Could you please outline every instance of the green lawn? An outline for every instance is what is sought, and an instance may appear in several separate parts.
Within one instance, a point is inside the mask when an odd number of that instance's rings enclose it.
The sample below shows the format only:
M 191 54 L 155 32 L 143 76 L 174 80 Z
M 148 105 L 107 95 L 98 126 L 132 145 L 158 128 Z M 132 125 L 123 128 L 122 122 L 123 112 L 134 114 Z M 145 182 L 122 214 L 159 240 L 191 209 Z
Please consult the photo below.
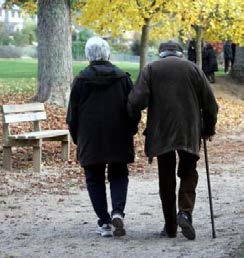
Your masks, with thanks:
M 13 92 L 17 93 L 24 92 L 29 92 L 34 93 L 36 90 L 37 65 L 37 61 L 33 59 L 28 60 L 16 59 L 0 59 L 0 94 L 5 94 L 9 92 Z M 115 64 L 125 71 L 130 73 L 133 81 L 135 81 L 137 77 L 139 70 L 139 64 L 126 62 L 115 62 Z M 74 62 L 73 67 L 74 75 L 76 75 L 89 63 L 85 62 Z M 215 74 L 218 76 L 224 74 L 222 69 Z
M 10 59 L 0 59 L 0 77 L 1 79 L 10 78 L 36 78 L 37 74 L 37 62 L 36 60 L 32 60 Z M 125 62 L 115 63 L 117 62 L 114 63 L 122 69 L 128 72 L 132 75 L 133 80 L 135 80 L 138 73 L 139 65 L 139 64 Z M 75 62 L 74 61 L 73 66 L 74 75 L 78 74 L 80 70 L 85 69 L 83 68 L 89 64 L 86 62 Z
M 9 92 L 35 92 L 36 88 L 37 66 L 37 60 L 8 59 L 0 59 L 0 94 L 5 94 Z M 137 77 L 139 69 L 139 64 L 124 62 L 116 63 L 115 61 L 114 65 L 115 64 L 125 71 L 130 73 L 133 81 L 135 81 Z M 73 67 L 74 75 L 76 75 L 89 63 L 85 62 L 74 62 Z
M 238 258 L 244 258 L 244 243 L 243 241 L 239 248 L 238 253 L 239 254 L 234 257 Z

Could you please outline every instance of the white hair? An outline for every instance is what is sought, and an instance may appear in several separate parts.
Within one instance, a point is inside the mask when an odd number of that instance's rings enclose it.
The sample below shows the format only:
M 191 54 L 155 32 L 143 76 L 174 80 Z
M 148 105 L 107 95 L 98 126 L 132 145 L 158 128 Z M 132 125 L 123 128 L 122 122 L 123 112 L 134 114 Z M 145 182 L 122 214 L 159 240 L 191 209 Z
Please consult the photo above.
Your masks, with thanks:
M 85 53 L 86 57 L 90 62 L 93 61 L 108 61 L 109 59 L 110 53 L 110 49 L 109 45 L 106 41 L 101 38 L 97 36 L 93 36 L 95 37 L 91 37 L 86 43 L 85 48 Z

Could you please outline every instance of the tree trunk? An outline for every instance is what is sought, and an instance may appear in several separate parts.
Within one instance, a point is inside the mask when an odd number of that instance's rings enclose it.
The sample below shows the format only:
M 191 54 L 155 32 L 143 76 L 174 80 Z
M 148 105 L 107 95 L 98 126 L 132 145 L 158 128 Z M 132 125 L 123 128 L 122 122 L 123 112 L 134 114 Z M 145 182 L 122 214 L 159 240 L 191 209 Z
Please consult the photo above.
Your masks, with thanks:
M 238 47 L 237 45 L 236 49 L 235 58 L 234 64 L 231 70 L 231 74 L 230 72 L 231 77 L 237 80 L 241 83 L 244 83 L 244 47 Z
M 38 35 L 38 90 L 37 94 L 33 99 L 40 102 L 50 101 L 48 102 L 54 103 L 60 106 L 67 106 L 68 102 L 71 81 L 72 79 L 72 63 L 71 40 L 70 2 L 71 0 L 38 0 L 38 23 L 37 27 Z
M 196 63 L 199 68 L 202 69 L 202 41 L 203 31 L 202 27 L 198 26 L 197 25 L 195 29 L 196 31 Z
M 148 44 L 149 38 L 149 34 L 150 26 L 149 28 L 150 23 L 150 19 L 148 18 L 149 19 L 145 19 L 145 23 L 142 28 L 141 41 L 140 58 L 140 70 L 142 70 L 146 63 L 147 51 Z

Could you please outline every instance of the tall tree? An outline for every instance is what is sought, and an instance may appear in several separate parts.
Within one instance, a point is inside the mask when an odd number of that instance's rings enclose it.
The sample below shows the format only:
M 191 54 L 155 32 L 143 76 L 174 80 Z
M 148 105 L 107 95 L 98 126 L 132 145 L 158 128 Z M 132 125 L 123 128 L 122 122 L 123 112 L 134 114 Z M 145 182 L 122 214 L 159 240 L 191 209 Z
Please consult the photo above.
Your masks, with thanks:
M 235 42 L 239 42 L 239 45 L 237 45 L 236 50 L 235 57 L 235 61 L 230 74 L 234 79 L 236 79 L 243 84 L 244 82 L 244 3 L 243 1 L 239 1 L 239 6 L 238 8 L 239 12 L 239 16 L 235 18 L 237 19 L 235 26 L 232 26 L 234 37 L 232 37 L 233 41 Z M 240 39 L 239 41 L 236 39 Z
M 72 62 L 71 39 L 70 7 L 70 2 L 67 0 L 38 0 L 38 23 L 37 27 L 38 37 L 38 92 L 35 98 L 41 102 L 48 100 L 53 103 L 64 106 L 67 105 L 71 80 L 72 80 Z
M 67 105 L 71 81 L 72 79 L 72 63 L 71 40 L 71 26 L 70 15 L 71 5 L 70 0 L 6 0 L 6 4 L 10 5 L 17 4 L 30 13 L 37 11 L 38 25 L 37 23 L 38 47 L 38 88 L 36 96 L 34 96 L 33 100 L 43 102 L 47 101 L 63 106 Z
M 233 78 L 238 80 L 239 82 L 243 84 L 244 82 L 244 47 L 237 46 L 236 50 L 236 54 L 235 61 L 230 74 Z
M 180 24 L 181 34 L 185 35 L 185 37 L 191 35 L 191 37 L 196 38 L 197 46 L 197 63 L 201 68 L 202 59 L 201 52 L 202 40 L 219 41 L 231 38 L 236 42 L 242 42 L 242 38 L 244 31 L 243 22 L 244 11 L 243 0 L 232 0 L 231 2 L 228 0 L 210 0 L 206 1 L 198 0 L 185 0 L 183 1 L 178 1 L 176 5 L 177 18 Z
M 93 29 L 99 33 L 108 34 L 114 36 L 121 35 L 125 31 L 136 31 L 141 32 L 140 67 L 141 68 L 145 65 L 146 61 L 147 49 L 149 37 L 159 39 L 163 36 L 165 39 L 170 32 L 170 36 L 174 35 L 173 25 L 168 26 L 169 22 L 167 21 L 172 17 L 168 14 L 174 9 L 174 1 L 162 0 L 132 0 L 128 1 L 116 0 L 87 0 L 84 6 L 82 6 L 82 15 L 77 19 L 78 23 L 85 25 Z M 94 6 L 96 6 L 96 11 L 94 11 Z

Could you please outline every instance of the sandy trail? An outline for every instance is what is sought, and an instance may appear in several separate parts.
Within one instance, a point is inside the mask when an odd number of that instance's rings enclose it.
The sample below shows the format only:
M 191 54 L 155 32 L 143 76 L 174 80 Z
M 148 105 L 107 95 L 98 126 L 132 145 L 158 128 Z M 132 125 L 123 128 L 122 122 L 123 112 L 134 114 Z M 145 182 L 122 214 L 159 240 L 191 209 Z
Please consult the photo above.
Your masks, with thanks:
M 244 181 L 243 170 L 244 164 L 241 160 L 229 166 L 218 164 L 212 165 L 212 170 L 221 171 L 211 175 L 217 239 L 212 240 L 211 235 L 211 229 L 205 170 L 203 166 L 198 169 L 200 174 L 194 218 L 194 224 L 198 235 L 195 241 L 187 241 L 179 231 L 176 239 L 160 239 L 159 233 L 163 226 L 163 219 L 158 192 L 158 185 L 155 167 L 149 176 L 134 176 L 130 178 L 130 182 L 126 212 L 126 220 L 127 236 L 120 238 L 113 238 L 105 239 L 98 236 L 94 233 L 96 222 L 96 218 L 90 204 L 87 192 L 74 187 L 69 195 L 39 194 L 19 194 L 1 197 L 0 202 L 0 257 L 131 257 L 210 257 L 232 257 L 241 243 L 244 239 Z

